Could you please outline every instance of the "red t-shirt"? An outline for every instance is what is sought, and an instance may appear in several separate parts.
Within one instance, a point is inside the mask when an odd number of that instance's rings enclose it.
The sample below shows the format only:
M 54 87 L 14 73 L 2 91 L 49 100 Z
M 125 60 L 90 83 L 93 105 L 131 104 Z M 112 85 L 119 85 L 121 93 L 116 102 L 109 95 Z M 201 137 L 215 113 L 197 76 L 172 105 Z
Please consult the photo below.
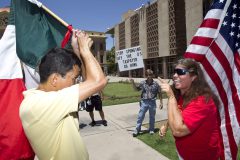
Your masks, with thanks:
M 175 137 L 176 142 L 176 146 L 179 154 L 184 160 L 215 160 L 219 159 L 220 155 L 220 147 L 219 143 L 220 139 L 220 132 L 218 124 L 218 113 L 217 108 L 212 99 L 209 100 L 209 102 L 206 102 L 204 96 L 200 96 L 193 100 L 183 109 L 182 108 L 183 101 L 181 97 L 178 103 L 182 112 L 183 120 L 185 124 L 191 132 L 189 135 L 182 137 Z

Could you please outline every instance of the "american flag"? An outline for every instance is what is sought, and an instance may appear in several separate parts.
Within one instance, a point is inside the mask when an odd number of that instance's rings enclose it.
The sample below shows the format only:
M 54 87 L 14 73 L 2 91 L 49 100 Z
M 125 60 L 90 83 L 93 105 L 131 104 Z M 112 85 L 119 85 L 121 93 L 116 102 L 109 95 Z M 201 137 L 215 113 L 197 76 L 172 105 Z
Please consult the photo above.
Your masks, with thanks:
M 200 62 L 202 69 L 204 70 L 205 76 L 215 94 L 219 97 L 220 103 L 219 109 L 220 127 L 222 135 L 221 134 L 224 150 L 224 154 L 223 159 L 237 159 L 237 155 L 240 136 L 240 96 L 240 0 L 215 0 L 191 42 L 184 55 L 185 58 L 193 58 L 199 62 Z

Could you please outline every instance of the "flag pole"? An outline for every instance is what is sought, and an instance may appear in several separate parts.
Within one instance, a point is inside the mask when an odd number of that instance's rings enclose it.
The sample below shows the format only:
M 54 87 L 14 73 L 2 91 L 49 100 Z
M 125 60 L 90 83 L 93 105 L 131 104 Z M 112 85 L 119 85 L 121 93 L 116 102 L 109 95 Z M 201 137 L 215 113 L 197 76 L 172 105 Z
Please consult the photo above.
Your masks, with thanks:
M 45 6 L 42 4 L 42 8 L 48 13 L 61 23 L 66 27 L 67 27 L 70 25 L 67 23 L 59 17 Z

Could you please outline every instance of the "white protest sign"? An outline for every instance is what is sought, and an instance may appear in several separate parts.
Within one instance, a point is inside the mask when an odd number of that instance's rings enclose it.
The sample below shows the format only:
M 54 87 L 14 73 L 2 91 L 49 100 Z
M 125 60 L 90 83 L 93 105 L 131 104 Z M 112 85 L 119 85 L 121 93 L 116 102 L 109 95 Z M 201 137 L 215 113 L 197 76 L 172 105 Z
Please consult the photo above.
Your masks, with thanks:
M 116 56 L 120 72 L 130 70 L 141 68 L 145 67 L 144 66 L 141 50 L 140 46 L 136 46 L 136 47 L 124 49 L 125 50 L 120 50 L 116 51 Z

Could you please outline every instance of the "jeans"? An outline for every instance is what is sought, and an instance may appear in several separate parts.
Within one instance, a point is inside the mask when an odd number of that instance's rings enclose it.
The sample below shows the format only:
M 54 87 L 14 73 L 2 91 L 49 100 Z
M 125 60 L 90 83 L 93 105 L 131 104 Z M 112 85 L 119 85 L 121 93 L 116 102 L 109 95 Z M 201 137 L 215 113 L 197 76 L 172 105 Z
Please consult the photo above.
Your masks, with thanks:
M 145 116 L 145 114 L 149 109 L 149 131 L 154 131 L 155 120 L 156 108 L 156 100 L 154 99 L 155 100 L 149 99 L 145 99 L 147 100 L 141 100 L 140 105 L 140 109 L 138 115 L 136 129 L 137 132 L 140 132 L 141 130 L 141 126 Z

